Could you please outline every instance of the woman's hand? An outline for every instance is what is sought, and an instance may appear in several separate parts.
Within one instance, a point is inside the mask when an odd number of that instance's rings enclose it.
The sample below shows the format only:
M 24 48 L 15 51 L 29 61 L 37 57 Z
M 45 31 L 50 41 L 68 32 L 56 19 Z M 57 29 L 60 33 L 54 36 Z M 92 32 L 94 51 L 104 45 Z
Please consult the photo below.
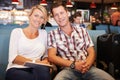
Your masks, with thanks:
M 36 62 L 37 63 L 39 63 L 50 64 L 50 63 L 46 57 L 44 60 L 37 59 Z

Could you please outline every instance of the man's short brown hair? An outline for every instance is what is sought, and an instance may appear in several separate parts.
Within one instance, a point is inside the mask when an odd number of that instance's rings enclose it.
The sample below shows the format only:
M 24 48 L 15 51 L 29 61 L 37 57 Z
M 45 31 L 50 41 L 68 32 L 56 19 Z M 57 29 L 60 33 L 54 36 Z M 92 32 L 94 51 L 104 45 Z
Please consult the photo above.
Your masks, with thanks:
M 53 10 L 52 12 L 53 8 L 56 8 L 60 6 L 63 6 L 66 11 L 67 11 L 67 9 L 66 4 L 59 0 L 56 0 L 56 2 L 55 0 L 51 6 L 51 12 L 53 15 Z

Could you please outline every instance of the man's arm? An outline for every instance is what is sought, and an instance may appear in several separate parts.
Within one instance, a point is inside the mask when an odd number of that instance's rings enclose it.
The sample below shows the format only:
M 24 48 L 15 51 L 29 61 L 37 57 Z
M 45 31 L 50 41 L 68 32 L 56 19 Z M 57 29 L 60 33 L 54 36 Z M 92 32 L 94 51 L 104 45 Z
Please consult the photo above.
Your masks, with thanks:
M 81 73 L 84 73 L 89 70 L 89 69 L 93 64 L 95 60 L 96 56 L 96 54 L 94 48 L 95 47 L 90 47 L 87 49 L 88 55 L 86 61 L 85 59 L 86 63 L 81 67 L 83 67 L 81 71 L 83 72 Z
M 48 57 L 49 61 L 57 65 L 64 67 L 70 67 L 70 66 L 73 62 L 74 61 L 66 60 L 56 55 L 56 49 L 55 48 L 51 48 L 49 49 L 48 50 Z M 85 65 L 86 62 L 82 61 L 76 61 L 75 64 L 75 69 L 81 72 L 82 72 L 82 66 Z
M 90 47 L 87 49 L 88 55 L 86 60 L 88 65 L 89 64 L 91 66 L 92 66 L 96 58 L 96 54 L 93 46 L 91 47 Z
M 48 57 L 49 61 L 55 64 L 56 65 L 58 65 L 64 67 L 69 67 L 72 63 L 72 61 L 68 60 L 66 60 L 58 56 L 57 57 L 57 52 L 56 48 L 49 48 L 48 51 Z

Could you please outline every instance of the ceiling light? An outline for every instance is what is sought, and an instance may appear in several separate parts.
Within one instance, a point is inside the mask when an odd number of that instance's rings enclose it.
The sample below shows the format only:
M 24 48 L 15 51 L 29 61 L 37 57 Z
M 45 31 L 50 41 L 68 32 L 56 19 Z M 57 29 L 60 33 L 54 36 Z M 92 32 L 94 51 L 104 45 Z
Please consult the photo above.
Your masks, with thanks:
M 40 3 L 40 5 L 46 6 L 47 4 L 46 0 L 42 0 Z
M 19 4 L 19 1 L 17 0 L 12 0 L 12 4 Z
M 96 8 L 96 4 L 93 2 L 90 4 L 90 8 Z
M 71 2 L 71 0 L 68 0 L 66 6 L 67 7 L 73 7 L 73 6 Z
M 111 7 L 111 9 L 118 9 L 117 5 L 114 3 L 113 4 Z

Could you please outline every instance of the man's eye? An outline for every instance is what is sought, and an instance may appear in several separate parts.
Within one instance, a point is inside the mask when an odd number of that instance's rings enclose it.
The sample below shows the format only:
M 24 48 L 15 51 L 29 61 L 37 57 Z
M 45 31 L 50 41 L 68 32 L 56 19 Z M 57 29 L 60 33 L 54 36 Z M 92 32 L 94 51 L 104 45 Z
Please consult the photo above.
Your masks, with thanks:
M 56 14 L 53 16 L 56 17 L 58 15 Z
M 61 12 L 61 14 L 64 14 L 64 12 Z

